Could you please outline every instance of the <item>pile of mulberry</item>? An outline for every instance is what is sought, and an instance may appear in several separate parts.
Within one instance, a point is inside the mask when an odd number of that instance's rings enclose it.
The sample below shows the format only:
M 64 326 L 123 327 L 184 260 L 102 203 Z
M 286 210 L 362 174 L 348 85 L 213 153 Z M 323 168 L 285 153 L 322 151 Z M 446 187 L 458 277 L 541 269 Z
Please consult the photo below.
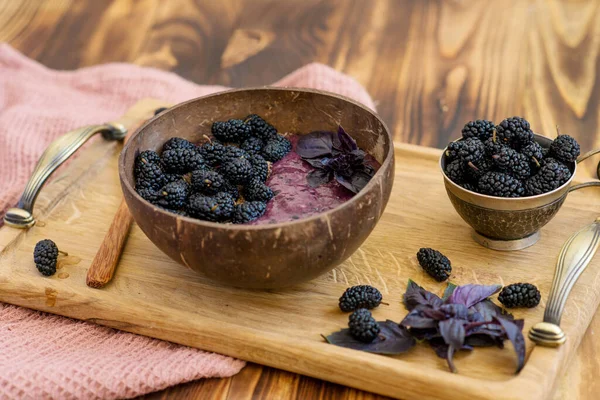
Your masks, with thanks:
M 499 294 L 498 299 L 506 308 L 522 307 L 531 308 L 536 307 L 539 303 L 541 299 L 541 295 L 537 287 L 528 283 L 516 283 L 504 287 Z
M 490 121 L 484 120 L 469 121 L 462 129 L 462 138 L 449 144 L 445 152 L 445 174 L 449 180 L 467 190 L 491 196 L 512 198 L 538 195 L 554 190 L 567 183 L 572 175 L 573 165 L 580 153 L 580 147 L 575 139 L 567 135 L 560 135 L 546 148 L 536 141 L 528 121 L 521 117 L 515 116 L 504 120 L 496 126 Z
M 245 118 L 214 122 L 211 128 L 212 137 L 204 136 L 207 140 L 197 145 L 183 138 L 175 137 L 171 138 L 164 143 L 159 153 L 152 150 L 143 151 L 136 158 L 134 167 L 135 189 L 143 199 L 163 209 L 178 215 L 215 222 L 244 223 L 250 222 L 262 216 L 267 208 L 267 203 L 276 195 L 266 183 L 271 171 L 271 163 L 279 160 L 291 150 L 291 142 L 286 138 L 278 134 L 276 129 L 258 115 L 252 114 Z
M 421 267 L 432 277 L 437 281 L 440 282 L 447 280 L 451 273 L 452 269 L 450 260 L 440 252 L 431 248 L 421 248 L 417 254 L 417 259 Z
M 378 323 L 372 316 L 370 311 L 361 307 L 350 315 L 348 324 L 350 335 L 355 339 L 365 343 L 373 342 L 378 336 L 380 332 L 380 328 Z
M 339 299 L 339 307 L 341 311 L 346 312 L 354 311 L 360 308 L 371 309 L 378 307 L 382 300 L 382 293 L 377 289 L 368 285 L 359 285 L 348 288 Z

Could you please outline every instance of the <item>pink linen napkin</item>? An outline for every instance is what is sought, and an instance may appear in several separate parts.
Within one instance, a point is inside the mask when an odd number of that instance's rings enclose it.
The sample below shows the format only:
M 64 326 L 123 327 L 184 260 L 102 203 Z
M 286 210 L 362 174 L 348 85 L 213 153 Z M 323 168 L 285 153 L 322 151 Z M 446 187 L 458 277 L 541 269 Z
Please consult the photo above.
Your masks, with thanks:
M 66 399 L 71 398 L 129 398 L 204 377 L 226 377 L 236 374 L 246 363 L 232 358 L 66 318 L 0 303 L 0 398 Z M 7 45 L 0 43 L 0 227 L 5 210 L 15 204 L 40 155 L 49 143 L 58 136 L 80 126 L 114 120 L 140 99 L 150 97 L 176 103 L 226 89 L 220 86 L 197 85 L 169 72 L 125 64 L 108 64 L 71 71 L 54 71 L 27 58 Z M 298 69 L 280 80 L 273 85 L 313 88 L 335 92 L 353 98 L 374 110 L 373 102 L 363 87 L 355 80 L 324 65 L 313 63 Z

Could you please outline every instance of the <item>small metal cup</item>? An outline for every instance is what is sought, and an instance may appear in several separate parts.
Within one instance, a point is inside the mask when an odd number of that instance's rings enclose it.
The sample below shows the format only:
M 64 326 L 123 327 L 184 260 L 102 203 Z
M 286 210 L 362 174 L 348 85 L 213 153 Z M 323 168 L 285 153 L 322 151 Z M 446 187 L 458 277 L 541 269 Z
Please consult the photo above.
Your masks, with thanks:
M 595 186 L 600 186 L 600 182 L 592 181 L 577 185 L 571 185 L 577 169 L 577 164 L 589 157 L 600 152 L 600 149 L 587 153 L 574 162 L 567 165 L 572 173 L 571 178 L 560 187 L 550 192 L 535 196 L 518 198 L 505 198 L 490 196 L 470 191 L 458 185 L 449 179 L 445 174 L 446 158 L 446 151 L 441 155 L 440 164 L 447 193 L 454 207 L 460 216 L 474 229 L 473 236 L 474 240 L 485 247 L 496 250 L 510 251 L 524 249 L 536 243 L 540 237 L 540 229 L 552 219 L 561 207 L 570 192 L 586 187 Z M 549 147 L 552 140 L 546 137 L 535 134 L 533 139 L 545 148 Z M 600 163 L 597 172 L 600 178 Z

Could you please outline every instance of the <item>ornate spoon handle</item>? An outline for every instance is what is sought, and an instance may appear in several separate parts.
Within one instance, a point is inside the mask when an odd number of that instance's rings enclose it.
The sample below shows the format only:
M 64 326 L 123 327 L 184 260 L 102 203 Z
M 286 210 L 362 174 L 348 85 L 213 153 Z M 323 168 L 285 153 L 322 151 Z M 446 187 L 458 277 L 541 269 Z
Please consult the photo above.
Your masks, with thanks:
M 577 280 L 593 258 L 600 245 L 600 217 L 595 222 L 585 227 L 576 233 L 564 244 L 558 259 L 551 289 L 545 311 L 543 322 L 534 325 L 529 332 L 529 339 L 540 345 L 555 347 L 561 345 L 566 341 L 566 335 L 560 327 L 561 319 L 565 304 L 572 289 Z
M 35 222 L 32 213 L 35 201 L 42 187 L 51 174 L 86 142 L 95 134 L 100 133 L 108 140 L 120 140 L 124 138 L 127 131 L 125 127 L 119 123 L 112 123 L 110 124 L 96 125 L 80 128 L 69 132 L 54 140 L 48 147 L 40 158 L 30 178 L 18 203 L 16 208 L 10 208 L 5 215 L 4 220 L 7 225 L 19 228 L 27 228 L 32 226 Z

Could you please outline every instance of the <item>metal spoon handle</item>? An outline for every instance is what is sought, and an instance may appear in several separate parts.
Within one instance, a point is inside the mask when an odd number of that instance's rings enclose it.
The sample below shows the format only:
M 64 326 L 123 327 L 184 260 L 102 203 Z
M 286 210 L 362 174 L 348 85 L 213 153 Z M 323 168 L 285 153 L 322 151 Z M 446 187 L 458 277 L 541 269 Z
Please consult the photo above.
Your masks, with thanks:
M 124 138 L 127 131 L 124 126 L 118 123 L 88 126 L 71 131 L 54 140 L 47 148 L 40 158 L 30 178 L 18 203 L 16 208 L 10 208 L 5 215 L 4 220 L 7 225 L 19 228 L 27 228 L 31 226 L 35 223 L 32 213 L 35 201 L 42 187 L 51 174 L 86 142 L 95 134 L 100 133 L 108 140 L 120 140 Z
M 574 285 L 581 274 L 589 264 L 600 246 L 600 217 L 595 222 L 585 227 L 573 235 L 563 246 L 560 253 L 555 271 L 553 282 L 544 314 L 544 322 L 536 324 L 529 333 L 529 338 L 540 345 L 551 346 L 558 346 L 566 340 L 565 334 L 560 327 L 561 318 L 568 297 Z

